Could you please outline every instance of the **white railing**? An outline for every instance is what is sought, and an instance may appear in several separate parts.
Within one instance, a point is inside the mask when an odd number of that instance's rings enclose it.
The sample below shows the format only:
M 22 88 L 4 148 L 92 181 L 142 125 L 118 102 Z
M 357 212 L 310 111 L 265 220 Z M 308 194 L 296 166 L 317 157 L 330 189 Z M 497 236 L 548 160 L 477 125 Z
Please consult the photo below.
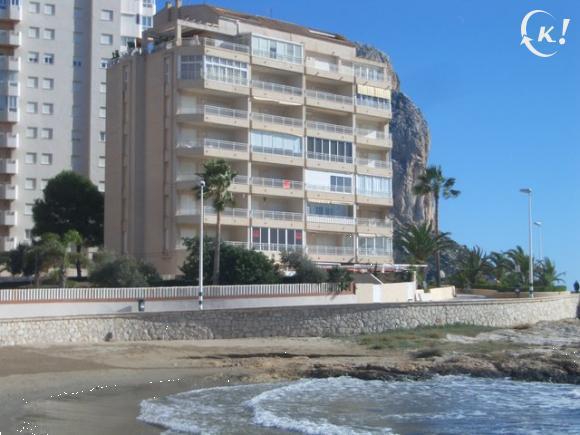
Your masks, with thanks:
M 232 184 L 248 185 L 249 179 L 249 177 L 244 175 L 236 175 L 232 181 Z
M 353 190 L 352 186 L 325 185 L 307 184 L 306 186 L 306 190 L 313 191 L 318 191 L 336 193 L 341 193 L 352 194 Z
M 386 249 L 365 248 L 361 248 L 359 247 L 357 251 L 359 256 L 374 256 L 378 257 L 383 256 L 392 256 L 392 250 Z
M 207 80 L 216 81 L 225 83 L 244 86 L 248 86 L 249 80 L 245 77 L 239 77 L 229 76 L 231 77 L 219 75 L 205 72 L 202 76 Z M 187 78 L 186 76 L 181 78 Z
M 350 256 L 354 256 L 354 251 L 353 247 L 328 246 L 324 245 L 308 245 L 307 250 L 308 254 L 322 255 L 326 255 L 343 256 L 347 255 Z
M 362 226 L 377 227 L 391 229 L 393 228 L 393 223 L 391 220 L 387 220 L 375 218 L 357 218 L 357 225 Z
M 290 180 L 284 179 L 279 179 L 256 177 L 251 177 L 251 184 L 254 186 L 269 187 L 274 188 L 289 189 L 293 189 L 302 190 L 304 186 L 303 182 L 299 181 Z
M 208 138 L 205 138 L 201 141 L 190 141 L 180 142 L 176 145 L 178 149 L 200 149 L 204 147 L 214 149 L 240 151 L 247 151 L 248 147 L 248 143 L 235 142 L 224 140 Z
M 278 148 L 264 147 L 260 146 L 252 145 L 252 152 L 254 153 L 269 154 L 273 154 L 292 157 L 303 157 L 302 151 L 296 151 L 288 149 Z
M 377 191 L 368 191 L 357 189 L 357 195 L 372 197 L 383 198 L 392 198 L 392 191 L 385 192 Z
M 283 220 L 288 221 L 303 221 L 303 213 L 289 212 L 278 211 L 268 210 L 264 210 L 252 209 L 251 214 L 252 218 L 259 219 Z
M 247 218 L 249 214 L 248 209 L 236 208 L 225 208 L 221 213 L 221 217 Z M 195 208 L 181 208 L 177 210 L 177 216 L 196 216 L 200 215 L 200 211 L 199 207 Z M 206 206 L 204 209 L 204 214 L 207 215 L 215 216 L 217 213 L 214 207 L 210 206 Z
M 350 217 L 334 216 L 319 215 L 311 214 L 307 214 L 307 222 L 312 222 L 332 224 L 353 225 L 355 224 L 355 219 Z
M 321 153 L 308 151 L 307 154 L 307 158 L 311 159 L 320 160 L 339 163 L 352 164 L 354 159 L 350 156 L 343 156 Z
M 381 169 L 392 169 L 392 163 L 389 159 L 389 161 L 383 160 L 377 160 L 362 158 L 357 158 L 356 161 L 357 165 L 364 166 Z
M 321 72 L 327 73 L 342 74 L 352 77 L 354 76 L 354 71 L 352 67 L 344 65 L 333 64 L 324 62 L 319 62 L 315 59 L 311 58 L 307 58 L 306 65 L 309 67 Z
M 303 64 L 303 58 L 295 56 L 290 56 L 265 50 L 261 50 L 254 48 L 252 51 L 252 55 L 257 57 L 273 59 L 291 63 L 296 64 Z
M 289 95 L 298 96 L 302 96 L 303 92 L 302 88 L 271 82 L 267 82 L 256 80 L 252 80 L 251 83 L 252 87 L 268 91 Z
M 352 127 L 321 122 L 315 121 L 307 121 L 307 128 L 328 132 L 345 135 L 352 135 L 353 131 Z
M 198 299 L 199 287 L 194 286 L 178 287 L 124 288 L 40 288 L 10 289 L 0 290 L 0 303 L 35 303 L 60 301 L 65 302 L 131 301 L 150 300 Z M 338 284 L 334 283 L 323 283 L 319 284 L 274 284 L 252 285 L 204 286 L 204 297 L 209 298 L 301 296 L 331 294 L 340 292 Z M 351 293 L 348 289 L 345 293 Z
M 246 249 L 250 248 L 249 247 L 249 243 L 245 241 L 223 241 L 224 244 L 232 246 L 239 247 Z
M 217 116 L 229 118 L 244 119 L 248 119 L 248 112 L 243 110 L 227 108 L 223 107 L 208 105 L 202 105 L 204 106 L 187 107 L 178 109 L 178 114 L 197 114 Z
M 344 104 L 351 105 L 353 104 L 353 100 L 352 96 L 347 96 L 320 91 L 314 90 L 307 90 L 306 95 L 315 99 L 327 101 L 339 104 Z
M 260 113 L 252 113 L 252 120 L 256 122 L 260 122 L 279 125 L 291 127 L 303 128 L 303 120 L 301 119 L 268 114 Z
M 357 98 L 355 103 L 359 106 L 364 106 L 371 107 L 376 109 L 390 112 L 391 108 L 390 102 L 389 101 L 383 102 L 375 101 L 362 98 Z
M 270 243 L 253 243 L 252 248 L 258 251 L 262 251 L 281 252 L 285 251 L 290 252 L 302 252 L 305 248 L 301 245 L 293 245 Z
M 357 128 L 356 131 L 357 136 L 360 136 L 364 138 L 381 140 L 385 139 L 385 133 L 382 131 L 375 130 L 362 128 Z
M 203 45 L 244 53 L 249 53 L 250 47 L 247 45 L 206 37 L 201 38 L 185 38 L 181 41 L 183 45 L 191 45 L 189 46 Z

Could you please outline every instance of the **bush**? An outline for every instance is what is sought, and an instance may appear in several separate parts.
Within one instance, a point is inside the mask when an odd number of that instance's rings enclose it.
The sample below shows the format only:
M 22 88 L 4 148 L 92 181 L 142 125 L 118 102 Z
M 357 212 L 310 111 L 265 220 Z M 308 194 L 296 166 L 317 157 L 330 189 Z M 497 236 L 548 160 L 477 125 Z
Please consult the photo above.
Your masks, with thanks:
M 325 282 L 329 279 L 326 271 L 320 268 L 309 258 L 305 255 L 299 252 L 281 252 L 281 263 L 286 267 L 295 271 L 295 274 L 287 279 L 288 282 L 299 283 L 320 283 Z
M 339 290 L 343 291 L 347 290 L 353 281 L 352 273 L 348 270 L 337 266 L 333 266 L 328 272 L 328 282 L 333 283 L 338 283 Z
M 153 266 L 140 260 L 127 256 L 117 256 L 111 253 L 104 252 L 95 256 L 94 263 L 90 271 L 89 276 L 90 282 L 99 287 L 144 287 L 153 285 L 160 282 L 161 278 Z

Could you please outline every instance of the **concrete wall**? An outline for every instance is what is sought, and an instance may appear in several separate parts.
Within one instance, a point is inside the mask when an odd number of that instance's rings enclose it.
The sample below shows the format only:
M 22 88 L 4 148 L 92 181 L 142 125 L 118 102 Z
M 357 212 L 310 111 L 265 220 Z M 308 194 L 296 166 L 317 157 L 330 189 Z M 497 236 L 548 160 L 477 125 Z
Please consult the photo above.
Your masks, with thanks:
M 469 293 L 471 294 L 484 296 L 492 298 L 518 298 L 517 294 L 514 292 L 500 292 L 495 290 L 489 289 L 472 289 Z M 551 297 L 565 294 L 568 292 L 534 292 L 534 298 L 543 297 Z M 528 296 L 528 289 L 522 289 L 520 294 L 520 298 Z
M 407 282 L 409 283 L 379 284 L 357 284 L 356 289 L 358 303 L 392 303 L 413 301 L 416 287 L 414 282 Z
M 352 336 L 367 333 L 377 333 L 391 329 L 452 324 L 466 324 L 501 327 L 506 327 L 543 321 L 552 321 L 577 317 L 579 295 L 564 295 L 566 296 L 513 300 L 491 300 L 450 302 L 317 306 L 301 307 L 198 311 L 190 312 L 122 314 L 109 316 L 2 320 L 0 324 L 0 345 L 24 345 L 36 343 L 97 342 L 108 339 L 118 341 L 181 339 L 187 340 L 198 339 L 285 336 Z

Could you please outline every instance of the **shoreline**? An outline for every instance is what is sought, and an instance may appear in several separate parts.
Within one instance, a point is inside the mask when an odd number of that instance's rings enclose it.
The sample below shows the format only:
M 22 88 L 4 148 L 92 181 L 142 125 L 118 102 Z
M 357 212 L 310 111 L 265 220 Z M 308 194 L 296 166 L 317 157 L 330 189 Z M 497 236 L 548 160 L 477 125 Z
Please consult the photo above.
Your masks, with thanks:
M 285 381 L 308 377 L 315 378 L 342 376 L 379 380 L 424 379 L 437 375 L 465 375 L 493 378 L 509 377 L 518 380 L 580 384 L 580 320 L 571 320 L 541 324 L 519 329 L 485 330 L 473 336 L 447 334 L 433 328 L 422 331 L 392 332 L 366 337 L 338 339 L 320 338 L 288 338 L 199 341 L 113 343 L 0 348 L 0 432 L 5 433 L 114 434 L 118 433 L 159 434 L 164 430 L 138 421 L 141 400 L 174 394 L 195 389 L 229 385 Z

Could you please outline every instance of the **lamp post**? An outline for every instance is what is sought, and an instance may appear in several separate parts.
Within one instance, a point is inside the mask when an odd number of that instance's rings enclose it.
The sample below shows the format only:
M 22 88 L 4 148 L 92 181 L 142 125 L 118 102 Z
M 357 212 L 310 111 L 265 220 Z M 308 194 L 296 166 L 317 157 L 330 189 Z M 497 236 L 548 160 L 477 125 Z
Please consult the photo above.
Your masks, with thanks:
M 520 192 L 528 195 L 528 209 L 529 231 L 529 292 L 529 297 L 532 298 L 534 297 L 533 276 L 533 247 L 532 243 L 533 238 L 532 229 L 532 188 L 521 188 Z
M 539 257 L 542 261 L 544 259 L 543 252 L 543 222 L 539 221 L 537 221 L 533 224 L 538 228 L 539 238 L 538 236 L 539 244 L 539 249 L 538 254 L 539 252 Z
M 200 189 L 201 193 L 200 200 L 201 211 L 200 216 L 200 230 L 199 253 L 199 306 L 200 310 L 203 310 L 203 300 L 204 296 L 203 283 L 203 271 L 204 255 L 203 251 L 204 245 L 204 195 L 205 181 L 201 179 L 200 184 Z

